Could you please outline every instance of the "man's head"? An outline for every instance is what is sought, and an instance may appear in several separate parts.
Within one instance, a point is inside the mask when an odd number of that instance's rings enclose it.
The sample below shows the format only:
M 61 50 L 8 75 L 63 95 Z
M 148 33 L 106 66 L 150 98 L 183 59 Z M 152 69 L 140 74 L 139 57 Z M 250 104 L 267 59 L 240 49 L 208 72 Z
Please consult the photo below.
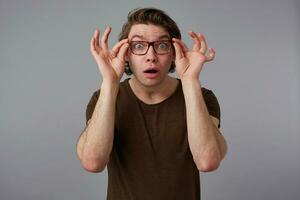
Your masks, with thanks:
M 165 38 L 159 38 L 155 39 L 163 40 L 167 40 L 171 41 L 172 38 L 176 38 L 181 39 L 181 34 L 179 29 L 177 25 L 164 11 L 154 8 L 144 8 L 140 9 L 135 9 L 128 13 L 127 22 L 123 25 L 121 33 L 119 35 L 119 41 L 126 38 L 129 38 L 130 42 L 133 38 L 131 37 L 137 34 L 131 34 L 134 30 L 134 33 L 138 33 L 137 30 L 141 30 L 141 35 L 146 34 L 148 30 L 152 31 L 157 32 L 158 36 L 162 36 Z M 169 72 L 174 72 L 175 65 L 172 58 L 172 62 L 170 64 Z M 141 41 L 139 40 L 146 41 L 150 38 L 149 34 L 153 33 L 149 33 L 148 38 L 138 37 L 134 41 Z M 132 74 L 132 69 L 128 66 L 125 71 L 127 75 Z M 172 48 L 170 54 L 173 54 L 173 59 L 175 55 L 173 46 L 171 44 Z M 159 29 L 161 29 L 167 34 L 164 34 L 161 30 L 159 34 Z M 156 52 L 153 44 L 154 51 Z M 148 24 L 150 26 L 144 26 Z M 147 42 L 153 42 L 152 40 Z M 132 52 L 132 49 L 129 50 Z

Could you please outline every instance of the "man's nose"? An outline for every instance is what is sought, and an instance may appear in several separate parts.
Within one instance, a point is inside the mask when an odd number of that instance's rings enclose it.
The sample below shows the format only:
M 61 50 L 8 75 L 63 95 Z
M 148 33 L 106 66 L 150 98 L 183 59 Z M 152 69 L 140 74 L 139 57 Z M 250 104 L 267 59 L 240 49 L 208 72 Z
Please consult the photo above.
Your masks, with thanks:
M 153 62 L 157 60 L 157 56 L 154 49 L 152 45 L 149 47 L 147 54 L 146 52 L 146 55 L 147 61 L 152 61 Z

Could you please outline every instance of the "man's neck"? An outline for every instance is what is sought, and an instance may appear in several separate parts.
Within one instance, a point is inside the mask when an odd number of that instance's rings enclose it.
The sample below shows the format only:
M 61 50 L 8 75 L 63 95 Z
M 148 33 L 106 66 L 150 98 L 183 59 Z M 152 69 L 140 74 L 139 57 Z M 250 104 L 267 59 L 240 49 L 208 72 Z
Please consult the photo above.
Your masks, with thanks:
M 141 84 L 139 82 L 135 77 L 129 80 L 129 84 L 132 90 L 137 97 L 144 102 L 148 104 L 155 104 L 160 102 L 171 96 L 176 89 L 179 82 L 177 79 L 169 76 L 167 76 L 164 80 L 163 82 L 158 85 L 152 87 L 148 87 Z

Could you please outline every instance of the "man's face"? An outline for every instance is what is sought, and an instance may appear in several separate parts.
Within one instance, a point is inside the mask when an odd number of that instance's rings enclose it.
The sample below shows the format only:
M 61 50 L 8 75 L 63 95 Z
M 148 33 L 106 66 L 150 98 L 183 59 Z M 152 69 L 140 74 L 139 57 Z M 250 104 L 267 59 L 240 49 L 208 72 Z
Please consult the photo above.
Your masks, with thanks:
M 167 31 L 165 31 L 162 27 L 154 25 L 138 24 L 132 26 L 128 36 L 131 45 L 127 53 L 127 57 L 131 70 L 138 81 L 145 86 L 153 86 L 162 83 L 167 75 L 171 65 L 173 59 L 174 59 L 172 47 L 172 43 L 167 41 L 171 39 Z M 149 46 L 147 53 L 146 51 L 148 43 L 138 42 L 138 41 L 152 42 L 161 41 Z M 143 53 L 145 55 L 136 55 Z M 171 48 L 168 50 L 166 49 Z

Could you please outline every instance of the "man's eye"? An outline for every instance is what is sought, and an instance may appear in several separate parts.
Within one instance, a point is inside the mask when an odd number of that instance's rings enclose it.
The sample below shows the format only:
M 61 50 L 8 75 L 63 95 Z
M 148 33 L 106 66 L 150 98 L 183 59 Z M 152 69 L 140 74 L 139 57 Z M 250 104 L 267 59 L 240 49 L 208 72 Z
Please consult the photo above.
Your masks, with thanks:
M 133 45 L 134 49 L 140 49 L 144 48 L 145 45 L 142 43 L 136 43 Z
M 159 49 L 163 49 L 167 48 L 167 45 L 164 43 L 159 43 L 158 47 Z

